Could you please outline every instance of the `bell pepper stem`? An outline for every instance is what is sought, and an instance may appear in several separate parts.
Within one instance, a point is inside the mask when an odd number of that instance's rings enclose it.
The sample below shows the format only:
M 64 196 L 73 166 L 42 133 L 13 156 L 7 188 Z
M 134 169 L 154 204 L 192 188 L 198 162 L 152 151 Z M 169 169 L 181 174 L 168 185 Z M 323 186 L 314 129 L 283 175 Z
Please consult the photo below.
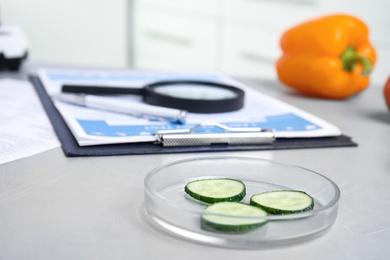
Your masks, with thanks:
M 348 47 L 341 56 L 342 63 L 345 70 L 350 72 L 354 70 L 355 66 L 360 63 L 363 67 L 362 71 L 362 75 L 367 75 L 371 73 L 372 67 L 371 61 L 366 57 L 362 55 L 357 53 L 355 48 L 353 47 Z

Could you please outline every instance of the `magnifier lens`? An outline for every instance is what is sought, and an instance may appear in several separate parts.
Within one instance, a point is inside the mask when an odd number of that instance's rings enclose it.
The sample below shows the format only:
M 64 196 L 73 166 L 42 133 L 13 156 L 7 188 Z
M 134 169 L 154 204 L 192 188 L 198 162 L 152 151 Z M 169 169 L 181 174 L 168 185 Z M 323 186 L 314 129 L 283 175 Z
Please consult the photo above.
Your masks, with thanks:
M 209 86 L 197 84 L 184 83 L 182 84 L 165 85 L 154 88 L 154 91 L 159 94 L 176 98 L 195 100 L 222 100 L 229 99 L 237 97 L 237 93 L 229 89 L 213 86 Z
M 224 84 L 214 83 L 215 82 L 192 81 L 166 81 L 164 82 L 159 82 L 145 86 L 144 101 L 152 105 L 168 107 L 186 110 L 187 112 L 202 113 L 217 113 L 234 111 L 242 108 L 244 104 L 244 91 L 238 88 Z

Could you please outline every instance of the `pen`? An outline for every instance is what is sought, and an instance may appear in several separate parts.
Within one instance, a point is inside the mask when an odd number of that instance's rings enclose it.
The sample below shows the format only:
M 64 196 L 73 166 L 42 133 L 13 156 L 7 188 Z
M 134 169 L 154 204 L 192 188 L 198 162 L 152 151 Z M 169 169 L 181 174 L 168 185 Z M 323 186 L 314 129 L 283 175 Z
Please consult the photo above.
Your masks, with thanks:
M 176 109 L 157 106 L 128 101 L 120 100 L 110 97 L 104 97 L 95 95 L 77 94 L 73 94 L 61 93 L 57 95 L 58 99 L 64 102 L 87 107 L 104 110 L 122 113 L 129 114 L 136 117 L 141 117 L 158 120 L 162 120 L 161 119 L 181 124 L 185 123 L 185 119 L 187 112 L 183 110 Z

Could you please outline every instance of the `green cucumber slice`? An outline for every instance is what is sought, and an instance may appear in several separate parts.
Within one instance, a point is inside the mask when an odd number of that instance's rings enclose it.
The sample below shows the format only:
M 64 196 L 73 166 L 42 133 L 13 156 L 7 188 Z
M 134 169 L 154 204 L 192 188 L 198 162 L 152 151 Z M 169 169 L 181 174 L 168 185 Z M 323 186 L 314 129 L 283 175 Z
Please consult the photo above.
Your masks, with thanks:
M 215 179 L 205 179 L 193 181 L 189 182 L 185 187 L 185 192 L 190 196 L 197 200 L 212 204 L 213 203 L 227 201 L 241 201 L 245 197 L 246 193 L 246 189 L 245 184 L 241 181 L 233 179 L 225 178 L 217 178 Z
M 312 210 L 314 206 L 314 199 L 306 193 L 302 191 L 292 190 L 280 190 L 276 191 L 270 191 L 258 194 L 253 195 L 250 200 L 250 204 L 261 208 L 271 214 L 289 214 L 302 212 Z
M 260 208 L 256 207 L 246 204 L 238 202 L 220 202 L 208 206 L 205 211 L 205 214 L 202 215 L 202 227 L 205 229 L 210 229 L 214 231 L 218 231 L 232 233 L 241 233 L 250 231 L 263 225 L 267 222 L 264 218 L 268 213 Z M 213 214 L 206 214 L 208 213 L 215 213 Z

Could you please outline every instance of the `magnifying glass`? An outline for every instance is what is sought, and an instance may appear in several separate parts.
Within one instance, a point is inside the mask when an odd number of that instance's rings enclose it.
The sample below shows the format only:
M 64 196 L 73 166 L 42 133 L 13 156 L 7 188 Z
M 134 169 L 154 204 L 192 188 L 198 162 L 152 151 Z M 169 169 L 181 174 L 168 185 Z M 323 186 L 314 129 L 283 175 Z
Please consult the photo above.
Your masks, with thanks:
M 243 90 L 226 84 L 204 81 L 182 80 L 176 81 L 163 81 L 149 84 L 141 88 L 106 87 L 102 86 L 72 85 L 62 85 L 62 92 L 82 94 L 107 95 L 129 94 L 142 95 L 144 102 L 152 105 L 180 109 L 196 113 L 218 113 L 235 111 L 241 109 L 244 105 L 244 98 L 245 94 Z

